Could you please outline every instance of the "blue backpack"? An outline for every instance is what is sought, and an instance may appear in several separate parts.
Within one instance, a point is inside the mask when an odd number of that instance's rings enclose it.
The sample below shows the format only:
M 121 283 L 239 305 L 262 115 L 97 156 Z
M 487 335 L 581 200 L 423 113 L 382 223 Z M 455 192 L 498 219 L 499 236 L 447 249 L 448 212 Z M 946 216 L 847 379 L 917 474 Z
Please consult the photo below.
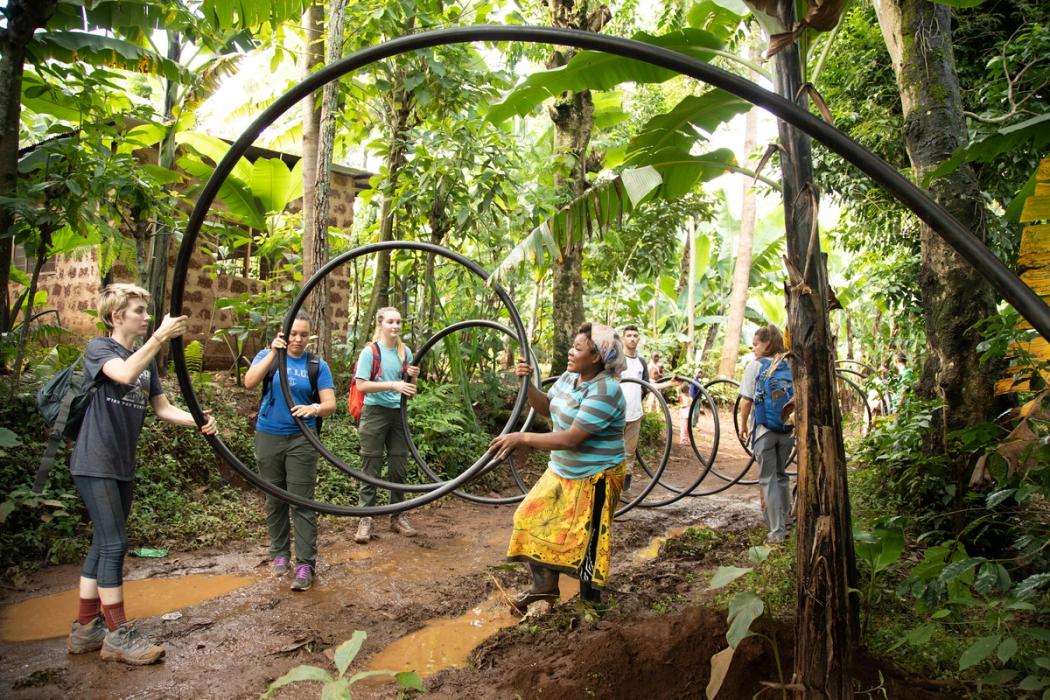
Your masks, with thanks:
M 774 432 L 785 433 L 792 431 L 793 427 L 784 423 L 784 410 L 794 397 L 793 377 L 789 365 L 782 356 L 773 358 L 766 357 L 758 359 L 760 366 L 755 385 L 754 408 L 754 425 L 762 425 Z

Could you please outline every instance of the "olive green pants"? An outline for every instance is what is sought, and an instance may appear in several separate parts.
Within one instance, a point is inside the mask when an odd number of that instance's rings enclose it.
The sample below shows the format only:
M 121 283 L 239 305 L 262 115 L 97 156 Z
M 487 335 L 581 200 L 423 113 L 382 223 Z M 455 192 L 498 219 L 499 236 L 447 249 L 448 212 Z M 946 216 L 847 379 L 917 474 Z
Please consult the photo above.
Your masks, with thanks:
M 302 434 L 288 435 L 277 435 L 256 431 L 254 439 L 255 453 L 260 475 L 264 480 L 297 496 L 314 499 L 318 453 Z M 294 534 L 295 554 L 297 563 L 315 566 L 317 533 L 316 512 L 291 505 L 273 496 L 266 495 L 266 519 L 270 542 L 270 557 L 290 556 L 289 527 L 289 512 L 291 516 L 291 528 Z
M 364 405 L 359 430 L 362 464 L 362 471 L 373 477 L 379 478 L 382 470 L 384 450 L 387 456 L 387 480 L 396 483 L 405 483 L 409 450 L 401 418 L 400 408 L 391 408 L 380 406 Z M 377 495 L 378 487 L 361 481 L 359 495 L 359 506 L 373 506 L 377 504 Z M 389 503 L 401 503 L 405 497 L 402 492 L 390 491 Z

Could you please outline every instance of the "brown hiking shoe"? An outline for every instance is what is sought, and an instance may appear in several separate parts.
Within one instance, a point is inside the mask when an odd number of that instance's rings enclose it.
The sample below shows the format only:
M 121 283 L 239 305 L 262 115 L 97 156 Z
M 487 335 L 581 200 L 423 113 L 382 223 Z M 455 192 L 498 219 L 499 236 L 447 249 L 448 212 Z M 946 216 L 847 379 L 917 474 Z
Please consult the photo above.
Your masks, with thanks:
M 107 631 L 103 616 L 99 614 L 90 623 L 83 625 L 77 621 L 73 622 L 71 632 L 67 641 L 67 653 L 72 654 L 80 654 L 97 651 L 102 647 Z
M 125 623 L 105 636 L 100 653 L 102 659 L 108 661 L 117 661 L 131 665 L 146 665 L 154 663 L 162 659 L 165 654 L 165 648 L 154 643 L 136 630 L 132 624 Z
M 371 517 L 365 517 L 360 520 L 357 531 L 354 537 L 354 541 L 359 544 L 367 544 L 370 540 L 372 535 L 373 521 Z
M 391 516 L 390 525 L 392 531 L 406 537 L 414 537 L 418 534 L 417 530 L 413 528 L 405 514 L 400 514 Z

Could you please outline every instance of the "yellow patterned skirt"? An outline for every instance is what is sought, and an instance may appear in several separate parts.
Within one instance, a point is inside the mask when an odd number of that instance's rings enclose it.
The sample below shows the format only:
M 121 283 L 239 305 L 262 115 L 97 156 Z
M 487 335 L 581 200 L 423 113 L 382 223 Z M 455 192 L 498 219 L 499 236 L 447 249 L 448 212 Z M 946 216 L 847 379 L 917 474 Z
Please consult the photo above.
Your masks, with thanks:
M 576 576 L 598 588 L 604 587 L 609 571 L 611 526 L 625 479 L 625 462 L 587 478 L 573 480 L 560 477 L 548 468 L 516 509 L 507 558 L 511 561 L 531 562 Z M 598 493 L 605 493 L 600 512 L 594 513 Z

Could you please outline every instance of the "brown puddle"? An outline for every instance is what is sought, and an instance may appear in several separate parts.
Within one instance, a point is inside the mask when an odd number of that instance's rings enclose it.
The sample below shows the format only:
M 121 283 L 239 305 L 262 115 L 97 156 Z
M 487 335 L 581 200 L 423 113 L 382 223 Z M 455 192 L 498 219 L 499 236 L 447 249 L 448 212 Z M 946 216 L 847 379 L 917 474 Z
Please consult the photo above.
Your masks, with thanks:
M 153 617 L 182 608 L 189 607 L 220 596 L 254 582 L 254 577 L 222 575 L 189 575 L 175 578 L 158 578 L 124 581 L 126 615 L 130 619 Z M 61 637 L 69 634 L 71 622 L 75 618 L 78 602 L 78 589 L 72 589 L 64 592 L 35 598 L 4 607 L 0 612 L 0 639 L 7 642 L 27 641 Z
M 494 594 L 480 604 L 459 617 L 432 620 L 421 629 L 392 643 L 371 658 L 369 664 L 369 670 L 414 671 L 424 677 L 446 669 L 463 667 L 472 651 L 482 642 L 500 629 L 517 623 L 519 618 L 511 614 L 501 594 Z M 579 594 L 579 580 L 562 574 L 559 584 L 561 602 Z M 365 681 L 365 686 L 384 681 L 378 678 L 373 682 Z
M 654 537 L 646 547 L 635 552 L 634 557 L 635 561 L 646 561 L 655 560 L 659 555 L 660 549 L 667 540 L 673 538 L 680 536 L 686 532 L 688 527 L 684 526 L 672 528 L 663 535 Z

